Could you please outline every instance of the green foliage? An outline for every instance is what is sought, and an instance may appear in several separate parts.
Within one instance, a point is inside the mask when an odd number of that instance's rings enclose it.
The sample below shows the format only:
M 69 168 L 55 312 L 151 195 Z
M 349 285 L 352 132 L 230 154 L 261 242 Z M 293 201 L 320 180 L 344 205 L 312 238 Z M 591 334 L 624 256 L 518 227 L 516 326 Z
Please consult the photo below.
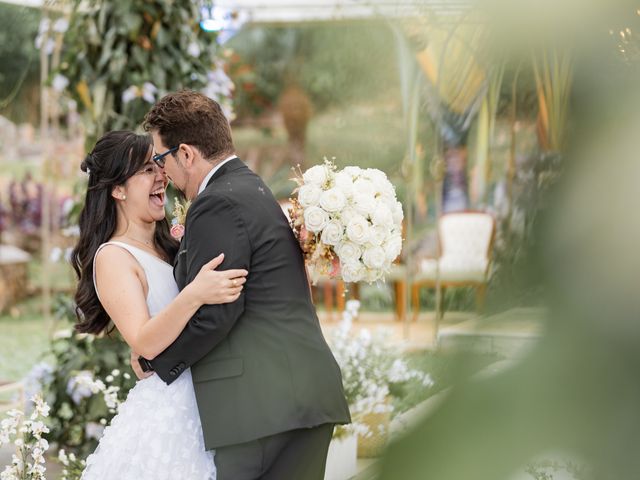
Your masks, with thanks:
M 257 95 L 264 106 L 275 103 L 287 83 L 297 83 L 310 95 L 316 109 L 321 110 L 347 102 L 368 99 L 396 86 L 397 80 L 394 40 L 390 31 L 384 23 L 377 22 L 342 24 L 326 24 L 292 28 L 255 27 L 246 28 L 228 43 L 240 57 L 236 61 L 248 66 L 244 71 L 251 89 L 248 93 L 239 87 L 235 99 L 240 114 L 256 111 L 255 99 Z
M 162 94 L 184 88 L 201 89 L 207 84 L 207 72 L 212 69 L 217 49 L 215 35 L 201 30 L 198 23 L 199 15 L 198 4 L 189 0 L 117 1 L 91 1 L 73 0 L 69 29 L 65 34 L 63 56 L 59 72 L 69 79 L 68 93 L 78 102 L 79 109 L 86 116 L 90 142 L 105 131 L 115 129 L 134 129 L 142 120 L 150 105 Z
M 52 409 L 50 424 L 51 431 L 49 439 L 56 442 L 61 447 L 74 452 L 84 457 L 93 451 L 97 445 L 97 440 L 88 435 L 87 424 L 108 423 L 115 414 L 107 406 L 100 395 L 92 395 L 75 402 L 70 393 L 69 381 L 80 372 L 91 372 L 93 378 L 104 379 L 116 369 L 128 374 L 116 376 L 111 384 L 119 387 L 124 396 L 136 381 L 129 366 L 129 347 L 117 337 L 95 337 L 88 335 L 73 334 L 68 336 L 61 336 L 53 340 L 50 353 L 56 359 L 52 382 L 44 388 L 45 397 Z
M 40 13 L 37 9 L 22 7 L 0 3 L 0 93 L 0 111 L 5 115 L 9 116 L 13 121 L 20 122 L 27 120 L 27 112 L 26 105 L 28 101 L 25 86 L 38 85 L 39 60 L 38 55 L 34 42 L 38 29 Z
M 514 180 L 514 202 L 511 213 L 499 218 L 494 252 L 493 274 L 490 283 L 489 308 L 494 311 L 501 311 L 505 305 L 534 305 L 540 302 L 543 294 L 541 266 L 537 260 L 541 246 L 536 232 L 540 229 L 539 223 L 543 213 L 549 209 L 551 203 L 553 187 L 562 174 L 562 156 L 555 154 L 538 154 L 530 157 L 519 169 L 518 177 Z
M 454 385 L 462 379 L 470 377 L 491 364 L 501 359 L 497 354 L 487 353 L 462 352 L 441 350 L 437 351 L 426 351 L 409 352 L 405 356 L 409 368 L 425 373 L 430 375 L 433 380 L 433 386 L 427 387 L 414 379 L 392 390 L 394 411 L 400 413 L 407 411 L 434 395 Z
M 552 480 L 561 479 L 586 480 L 592 478 L 590 473 L 584 465 L 579 465 L 570 461 L 562 461 L 542 460 L 544 461 L 532 462 L 526 466 L 525 471 L 528 474 L 535 480 Z
M 100 424 L 108 424 L 115 412 L 107 406 L 103 397 L 99 394 L 74 395 L 71 382 L 80 372 L 84 372 L 92 378 L 103 380 L 113 374 L 113 379 L 109 384 L 120 388 L 119 397 L 123 399 L 136 382 L 129 363 L 130 349 L 115 332 L 109 336 L 98 337 L 91 335 L 73 333 L 70 324 L 68 328 L 62 329 L 55 334 L 46 357 L 53 367 L 51 374 L 40 380 L 43 390 L 43 396 L 51 408 L 49 440 L 57 443 L 58 447 L 74 453 L 84 458 L 96 448 L 97 442 L 88 426 L 100 429 Z M 60 315 L 70 320 L 73 315 L 73 303 L 65 297 L 61 297 L 56 307 L 56 315 Z M 113 370 L 119 370 L 119 374 L 115 375 Z

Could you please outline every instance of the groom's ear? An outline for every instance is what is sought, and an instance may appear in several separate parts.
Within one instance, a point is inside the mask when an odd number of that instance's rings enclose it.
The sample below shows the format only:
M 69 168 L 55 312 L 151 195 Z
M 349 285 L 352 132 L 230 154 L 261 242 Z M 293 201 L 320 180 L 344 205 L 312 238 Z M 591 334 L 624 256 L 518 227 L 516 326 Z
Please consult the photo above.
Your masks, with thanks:
M 183 166 L 186 168 L 190 168 L 193 164 L 195 160 L 196 156 L 196 151 L 192 145 L 186 144 L 180 144 L 178 153 L 182 153 Z

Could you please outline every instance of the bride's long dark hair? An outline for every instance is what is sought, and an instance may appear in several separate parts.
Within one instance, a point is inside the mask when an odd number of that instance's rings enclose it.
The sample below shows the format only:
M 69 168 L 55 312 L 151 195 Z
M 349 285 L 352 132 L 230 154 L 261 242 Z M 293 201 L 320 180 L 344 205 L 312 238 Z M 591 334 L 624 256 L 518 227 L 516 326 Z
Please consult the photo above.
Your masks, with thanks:
M 81 164 L 82 171 L 88 174 L 88 185 L 83 208 L 79 220 L 80 235 L 71 257 L 71 262 L 78 278 L 78 283 L 75 295 L 77 321 L 76 330 L 80 332 L 98 334 L 106 330 L 111 321 L 99 300 L 93 283 L 93 271 L 94 257 L 100 245 L 106 242 L 114 235 L 117 224 L 117 214 L 116 203 L 112 195 L 113 188 L 124 183 L 143 167 L 150 155 L 152 143 L 150 136 L 137 134 L 127 131 L 111 131 L 100 138 Z M 154 238 L 155 244 L 171 263 L 178 249 L 178 243 L 170 236 L 168 220 L 157 221 Z

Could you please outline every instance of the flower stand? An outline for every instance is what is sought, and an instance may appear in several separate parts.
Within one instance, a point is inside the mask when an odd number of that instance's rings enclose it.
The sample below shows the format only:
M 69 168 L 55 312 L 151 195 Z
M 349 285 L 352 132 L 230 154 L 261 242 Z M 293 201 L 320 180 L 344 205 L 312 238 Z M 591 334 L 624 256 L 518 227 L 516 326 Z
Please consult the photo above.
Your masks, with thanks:
M 365 424 L 370 429 L 367 435 L 358 434 L 358 449 L 357 456 L 360 458 L 368 458 L 381 456 L 385 449 L 388 441 L 391 413 L 390 411 L 379 413 L 370 413 L 364 414 L 359 418 L 359 422 Z
M 350 434 L 337 438 L 333 438 L 330 444 L 327 457 L 325 476 L 325 480 L 346 480 L 356 475 L 357 471 L 357 444 L 358 440 L 356 434 Z

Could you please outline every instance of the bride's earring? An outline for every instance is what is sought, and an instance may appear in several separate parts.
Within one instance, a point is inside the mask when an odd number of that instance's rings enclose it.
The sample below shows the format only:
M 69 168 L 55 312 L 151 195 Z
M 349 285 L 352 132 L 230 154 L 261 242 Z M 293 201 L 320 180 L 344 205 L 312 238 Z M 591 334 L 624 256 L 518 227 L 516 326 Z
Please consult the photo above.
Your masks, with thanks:
M 121 199 L 124 201 L 126 200 L 126 195 L 122 195 Z

